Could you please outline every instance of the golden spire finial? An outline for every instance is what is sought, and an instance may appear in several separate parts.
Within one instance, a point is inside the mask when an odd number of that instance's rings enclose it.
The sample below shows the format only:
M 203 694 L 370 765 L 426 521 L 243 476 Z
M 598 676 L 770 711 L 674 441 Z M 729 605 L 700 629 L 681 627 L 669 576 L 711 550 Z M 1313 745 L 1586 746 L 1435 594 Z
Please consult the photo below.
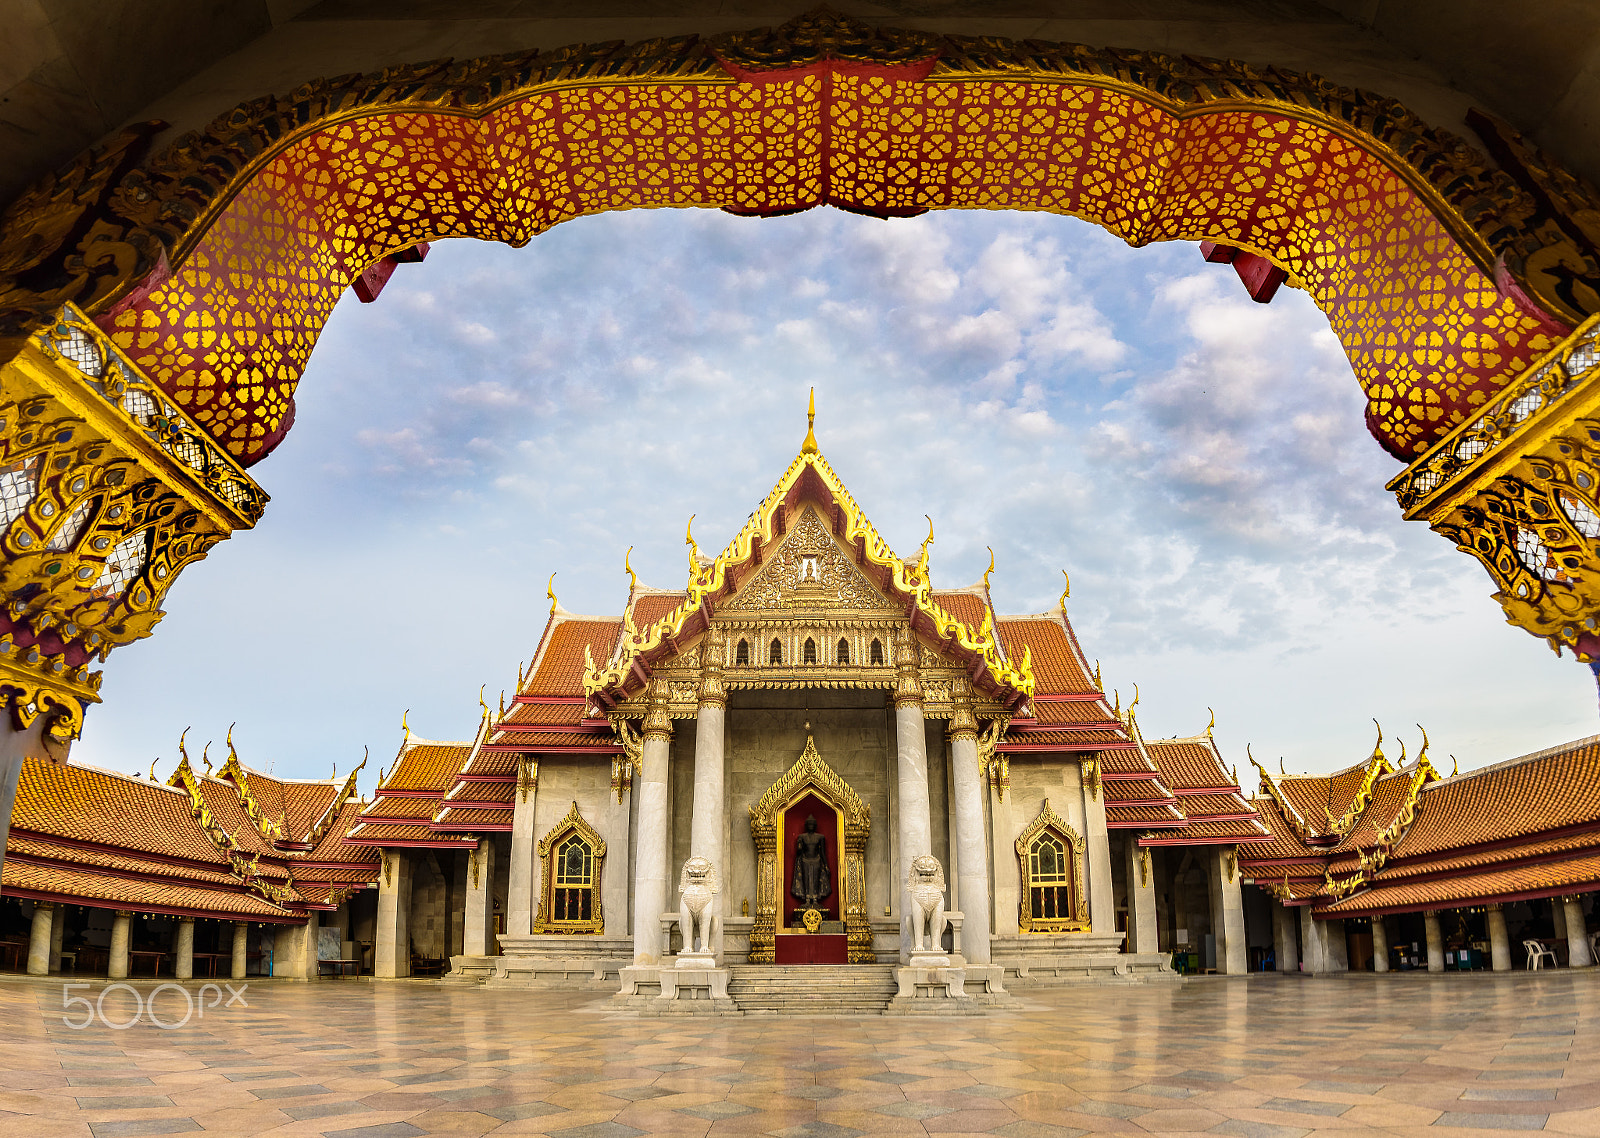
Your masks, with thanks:
M 336 781 L 337 777 L 337 763 L 335 759 L 332 763 L 332 771 L 330 775 L 330 781 Z
M 554 615 L 559 606 L 556 595 L 553 590 L 553 581 L 556 574 L 553 572 L 550 576 L 547 588 L 547 596 L 551 603 L 550 614 Z
M 484 697 L 486 689 L 486 684 L 480 686 L 480 694 L 479 699 L 481 711 L 481 721 L 487 721 L 490 713 Z
M 408 722 L 409 708 L 403 713 L 402 720 L 402 728 L 403 734 L 402 749 L 408 744 L 410 732 Z
M 156 781 L 155 770 L 156 763 L 160 760 L 158 756 L 157 758 L 152 760 L 149 772 L 149 778 L 152 782 Z
M 363 759 L 354 771 L 352 771 L 352 776 L 359 773 L 365 766 L 370 756 L 370 748 L 364 745 L 364 752 Z
M 1287 777 L 1286 769 L 1284 764 L 1284 760 L 1282 756 L 1280 756 L 1280 773 L 1283 777 Z
M 802 446 L 802 453 L 818 453 L 819 449 L 814 434 L 815 406 L 815 390 L 813 386 L 810 390 L 810 397 L 808 409 L 808 431 Z
M 633 547 L 629 547 L 625 555 L 625 572 L 630 576 L 630 594 L 638 589 L 638 579 L 636 574 L 631 567 L 631 551 Z
M 1205 733 L 1208 738 L 1212 737 L 1216 721 L 1215 718 L 1215 713 L 1213 709 L 1208 706 L 1208 710 L 1210 717 Z
M 924 515 L 929 524 L 929 532 L 922 545 L 917 566 L 917 575 L 919 580 L 927 581 L 927 569 L 929 561 L 929 548 L 934 541 L 934 526 L 930 515 Z
M 1103 684 L 1101 674 L 1101 668 L 1100 661 L 1097 659 L 1095 663 L 1094 676 L 1096 690 L 1103 693 Z
M 1456 757 L 1452 753 L 1451 757 L 1453 766 L 1452 773 L 1452 777 L 1456 776 L 1459 772 L 1459 763 Z
M 1122 713 L 1120 703 L 1120 691 L 1114 688 L 1114 713 L 1120 720 Z
M 232 742 L 231 734 L 236 722 L 230 724 L 226 736 L 226 741 L 230 754 L 230 759 L 237 761 L 237 756 L 235 748 Z
M 1066 570 L 1062 569 L 1064 580 L 1064 589 L 1058 602 L 1058 606 L 1064 613 L 1065 609 L 1065 604 L 1070 595 L 1070 578 Z
M 505 692 L 502 688 L 499 698 L 499 706 L 498 717 L 503 719 L 505 714 L 505 708 L 504 706 Z
M 1381 746 L 1383 739 L 1383 733 L 1380 722 L 1374 717 L 1373 720 L 1378 732 L 1378 737 L 1374 747 L 1373 757 L 1380 760 L 1384 758 Z
M 982 583 L 986 593 L 989 588 L 989 578 L 995 567 L 995 555 L 992 547 L 987 547 L 990 554 L 990 559 L 989 564 L 982 577 Z
M 1417 724 L 1418 728 L 1422 735 L 1422 746 L 1418 756 L 1417 762 L 1419 766 L 1426 761 L 1429 742 L 1426 730 L 1419 724 Z
M 699 574 L 700 568 L 698 546 L 692 534 L 692 523 L 697 515 L 691 514 L 686 527 L 686 543 L 690 548 L 690 560 L 691 574 Z
M 202 762 L 205 772 L 208 776 L 212 774 L 212 768 L 208 756 L 210 741 L 208 741 L 203 748 L 202 758 Z

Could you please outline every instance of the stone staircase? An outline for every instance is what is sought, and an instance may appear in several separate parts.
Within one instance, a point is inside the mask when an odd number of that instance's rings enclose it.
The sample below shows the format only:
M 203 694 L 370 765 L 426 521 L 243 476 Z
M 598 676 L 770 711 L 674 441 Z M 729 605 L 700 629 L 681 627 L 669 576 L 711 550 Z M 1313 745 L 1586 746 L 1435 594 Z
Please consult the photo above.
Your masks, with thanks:
M 898 991 L 894 965 L 730 965 L 729 996 L 746 1015 L 882 1015 Z

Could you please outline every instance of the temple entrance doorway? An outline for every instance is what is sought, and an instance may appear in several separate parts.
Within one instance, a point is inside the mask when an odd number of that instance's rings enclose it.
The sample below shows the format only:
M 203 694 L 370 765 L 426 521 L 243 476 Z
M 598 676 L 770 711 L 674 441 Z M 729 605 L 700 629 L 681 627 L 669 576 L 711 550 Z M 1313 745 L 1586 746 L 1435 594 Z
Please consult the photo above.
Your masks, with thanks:
M 802 755 L 763 795 L 749 816 L 756 854 L 757 902 L 750 938 L 750 964 L 843 964 L 874 963 L 873 934 L 866 915 L 864 863 L 872 816 L 864 801 L 822 757 L 810 735 Z

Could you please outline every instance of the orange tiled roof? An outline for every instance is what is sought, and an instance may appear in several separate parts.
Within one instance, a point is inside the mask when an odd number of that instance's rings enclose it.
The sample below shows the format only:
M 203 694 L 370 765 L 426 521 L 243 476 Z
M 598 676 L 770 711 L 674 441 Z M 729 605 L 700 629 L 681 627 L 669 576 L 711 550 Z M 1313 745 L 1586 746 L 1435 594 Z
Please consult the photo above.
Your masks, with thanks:
M 1460 852 L 1442 851 L 1426 857 L 1390 861 L 1379 874 L 1378 880 L 1383 883 L 1395 882 L 1410 877 L 1456 872 L 1537 858 L 1557 860 L 1573 852 L 1600 848 L 1600 830 L 1588 830 L 1583 832 L 1542 840 L 1532 837 L 1506 844 Z
M 402 819 L 431 817 L 438 805 L 438 799 L 431 797 L 401 797 L 386 795 L 380 795 L 361 812 L 360 819 Z
M 1600 853 L 1586 853 L 1566 860 L 1503 867 L 1477 874 L 1426 881 L 1385 882 L 1382 878 L 1370 888 L 1317 910 L 1321 914 L 1337 917 L 1357 913 L 1438 907 L 1455 907 L 1523 896 L 1543 896 L 1582 886 L 1591 887 L 1600 880 Z
M 1251 842 L 1270 836 L 1270 832 L 1256 817 L 1247 820 L 1221 821 L 1189 820 L 1185 826 L 1173 836 L 1195 844 L 1218 844 L 1239 841 Z
M 1169 799 L 1173 797 L 1156 775 L 1146 779 L 1127 779 L 1105 780 L 1104 791 L 1107 802 L 1144 801 L 1160 799 Z
M 238 880 L 230 869 L 219 867 L 204 867 L 110 849 L 86 847 L 12 833 L 7 842 L 6 856 L 66 862 L 85 867 L 97 867 L 157 877 L 179 878 L 194 882 L 231 887 L 237 885 Z
M 982 625 L 990 608 L 983 597 L 972 592 L 951 590 L 932 590 L 932 596 L 935 603 L 963 623 L 975 634 Z
M 583 733 L 575 732 L 504 732 L 495 736 L 490 742 L 494 747 L 513 746 L 527 748 L 562 748 L 603 746 L 620 748 L 620 744 L 610 732 Z M 474 773 L 480 773 L 474 768 Z
M 1037 693 L 1058 694 L 1096 691 L 1091 677 L 1087 673 L 1061 619 L 1054 617 L 1005 617 L 997 621 L 997 633 L 1006 647 L 1008 657 L 1020 660 L 1025 646 L 1031 650 Z
M 566 617 L 550 631 L 535 673 L 529 680 L 522 694 L 536 696 L 585 696 L 583 681 L 585 665 L 585 647 L 590 648 L 595 663 L 603 664 L 610 656 L 622 628 L 621 620 Z
M 677 609 L 687 598 L 687 591 L 661 593 L 651 592 L 642 592 L 634 598 L 632 608 L 632 617 L 635 627 L 642 631 Z M 603 662 L 601 653 L 598 647 L 595 651 L 596 663 Z
M 496 724 L 496 730 L 521 725 L 575 725 L 584 718 L 586 707 L 581 703 L 516 703 L 508 714 Z
M 431 790 L 443 793 L 449 786 L 471 752 L 473 744 L 461 742 L 414 741 L 408 743 L 394 769 L 388 773 L 381 789 Z
M 434 843 L 451 840 L 450 836 L 433 830 L 426 824 L 411 825 L 403 824 L 369 823 L 358 821 L 345 837 L 345 841 L 369 846 L 378 847 L 388 844 L 421 843 Z
M 1070 730 L 1028 732 L 1003 739 L 997 745 L 997 749 L 1004 751 L 1018 750 L 1037 745 L 1072 745 L 1092 748 L 1097 745 L 1116 744 L 1126 745 L 1132 741 L 1126 731 L 1119 727 L 1106 729 L 1094 728 L 1082 728 Z
M 1178 797 L 1178 803 L 1185 815 L 1192 818 L 1225 815 L 1244 815 L 1255 816 L 1255 810 L 1243 800 L 1232 795 L 1216 794 L 1183 794 Z
M 72 899 L 73 903 L 91 906 L 152 911 L 175 909 L 209 915 L 218 913 L 261 918 L 285 918 L 293 915 L 253 894 L 164 881 L 98 874 L 89 869 L 42 866 L 27 861 L 7 857 L 3 869 L 3 886 L 7 892 L 25 891 Z
M 343 839 L 347 830 L 358 821 L 363 805 L 358 801 L 353 799 L 346 802 L 313 848 L 303 855 L 303 860 L 311 862 L 334 862 L 377 865 L 378 857 L 377 849 L 348 844 Z
M 20 775 L 11 822 L 13 828 L 143 852 L 225 864 L 226 860 L 191 819 L 187 793 L 139 778 L 119 775 L 72 763 L 60 764 L 27 758 Z
M 1248 851 L 1241 851 L 1241 861 L 1254 860 L 1297 858 L 1315 861 L 1319 868 L 1326 864 L 1326 853 L 1313 850 L 1302 842 L 1291 825 L 1283 817 L 1279 805 L 1270 797 L 1263 795 L 1250 799 L 1258 814 L 1274 836 L 1271 842 L 1250 845 Z M 1269 871 L 1274 874 L 1279 871 L 1275 868 Z
M 1236 786 L 1234 778 L 1224 767 L 1209 740 L 1201 737 L 1189 739 L 1146 741 L 1145 748 L 1163 775 L 1163 780 L 1174 790 Z
M 1350 807 L 1365 779 L 1370 759 L 1329 775 L 1280 777 L 1276 781 L 1281 792 L 1315 830 L 1321 830 L 1327 826 L 1326 815 L 1329 811 L 1336 820 L 1343 817 Z
M 1078 724 L 1116 722 L 1116 718 L 1109 707 L 1099 700 L 1089 699 L 1068 700 L 1034 700 L 1031 705 L 1034 717 L 1040 724 Z
M 1112 828 L 1135 828 L 1141 825 L 1161 825 L 1169 823 L 1181 823 L 1186 819 L 1173 805 L 1133 805 L 1113 803 L 1108 801 L 1106 807 L 1108 825 L 1114 823 L 1121 824 Z
M 443 806 L 458 805 L 467 802 L 492 802 L 502 804 L 511 804 L 517 791 L 513 782 L 489 782 L 474 780 L 472 781 L 458 781 L 439 804 Z
M 471 831 L 510 828 L 513 820 L 513 809 L 477 809 L 446 806 L 431 820 L 434 826 L 451 830 Z

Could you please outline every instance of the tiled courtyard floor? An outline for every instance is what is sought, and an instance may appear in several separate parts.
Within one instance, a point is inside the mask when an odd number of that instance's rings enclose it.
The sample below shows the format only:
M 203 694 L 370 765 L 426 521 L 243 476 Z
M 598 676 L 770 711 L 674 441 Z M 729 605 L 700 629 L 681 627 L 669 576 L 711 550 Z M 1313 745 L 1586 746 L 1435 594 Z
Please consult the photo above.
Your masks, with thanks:
M 327 1134 L 350 1138 L 435 1134 L 624 1138 L 639 1134 L 816 1136 L 993 1134 L 1011 1138 L 1063 1138 L 1095 1132 L 1297 1138 L 1307 1135 L 1482 1135 L 1485 1129 L 1541 1129 L 1570 1135 L 1600 1135 L 1600 971 L 1575 973 L 1202 980 L 1176 988 L 1081 988 L 1028 992 L 1025 1010 L 979 1018 L 635 1019 L 609 1014 L 595 994 L 488 991 L 411 982 L 251 982 L 242 1006 L 212 1008 L 183 1028 L 63 1025 L 61 983 L 12 977 L 0 981 L 0 1135 Z M 126 991 L 113 991 L 103 1004 L 107 1017 L 123 1022 L 136 1010 Z M 169 1023 L 183 1016 L 184 1000 L 169 988 L 157 1000 L 156 1014 Z

